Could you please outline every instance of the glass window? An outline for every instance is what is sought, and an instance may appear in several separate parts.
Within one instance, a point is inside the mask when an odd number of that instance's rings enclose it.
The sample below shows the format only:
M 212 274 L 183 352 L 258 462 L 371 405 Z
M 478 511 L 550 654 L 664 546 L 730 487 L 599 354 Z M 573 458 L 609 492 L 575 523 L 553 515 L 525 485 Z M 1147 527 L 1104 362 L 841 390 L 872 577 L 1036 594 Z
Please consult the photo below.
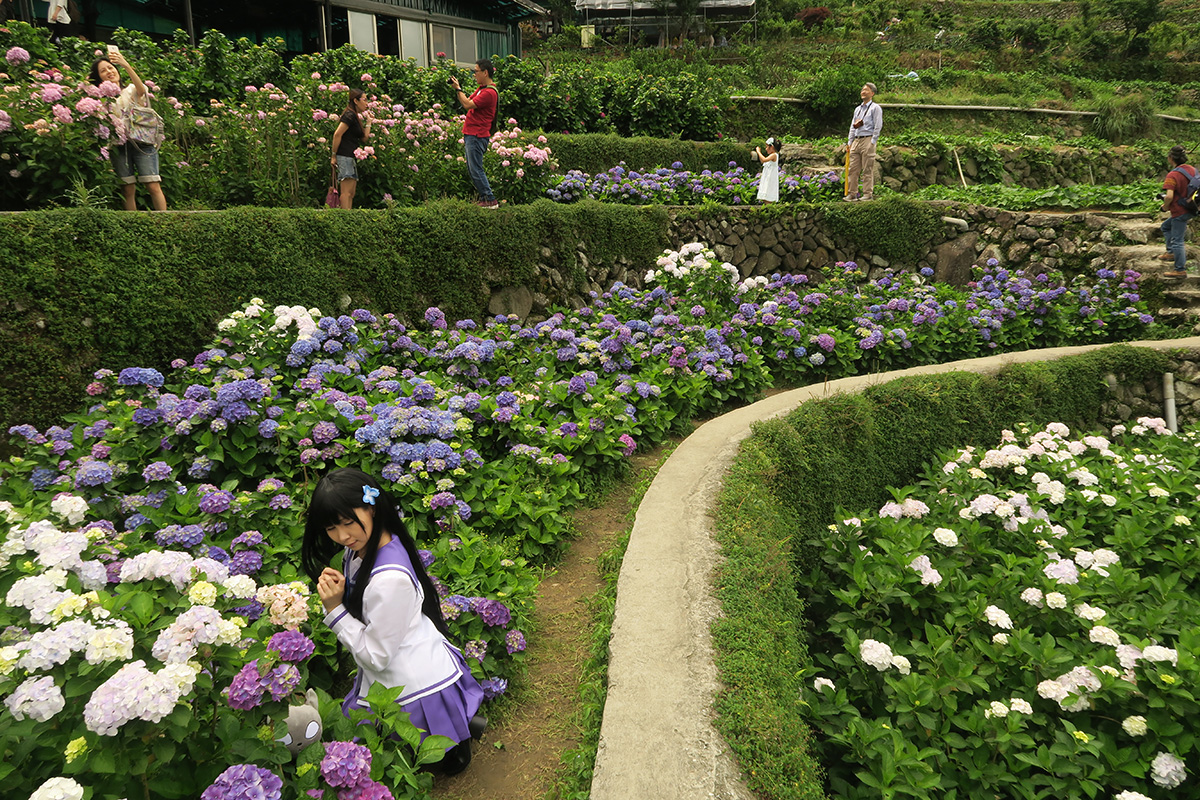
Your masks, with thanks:
M 344 8 L 336 7 L 332 7 L 332 13 L 330 21 L 331 32 L 329 46 L 330 49 L 335 49 L 349 43 L 350 39 L 349 32 L 348 13 Z
M 455 48 L 454 29 L 450 27 L 435 25 L 431 26 L 433 50 L 435 56 L 442 54 L 447 58 L 451 60 L 455 60 Z
M 377 16 L 376 40 L 379 54 L 393 56 L 400 56 L 400 39 L 399 22 L 396 18 L 384 16 Z
M 426 47 L 425 26 L 420 22 L 409 20 L 400 20 L 402 58 L 414 58 L 418 66 L 428 66 Z
M 377 53 L 375 37 L 375 31 L 376 23 L 374 15 L 349 10 L 348 16 L 350 41 L 352 45 L 361 50 L 371 53 Z
M 462 63 L 468 63 L 473 64 L 477 59 L 477 34 L 475 30 L 470 29 L 458 28 L 456 32 L 457 45 L 456 60 Z

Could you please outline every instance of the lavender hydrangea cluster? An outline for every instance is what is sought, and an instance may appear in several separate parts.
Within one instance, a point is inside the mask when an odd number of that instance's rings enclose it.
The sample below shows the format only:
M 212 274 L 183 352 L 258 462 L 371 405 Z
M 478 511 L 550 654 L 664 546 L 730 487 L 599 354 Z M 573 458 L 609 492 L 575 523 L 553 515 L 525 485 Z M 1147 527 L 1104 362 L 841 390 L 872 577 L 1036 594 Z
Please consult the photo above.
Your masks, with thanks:
M 201 800 L 281 800 L 283 783 L 282 779 L 269 770 L 252 764 L 237 764 L 228 768 L 209 786 L 201 793 Z
M 557 176 L 545 195 L 556 202 L 569 203 L 588 198 L 609 202 L 638 205 L 660 204 L 671 205 L 691 205 L 709 201 L 733 205 L 752 203 L 757 194 L 760 175 L 730 162 L 726 170 L 704 170 L 697 172 L 682 169 L 682 163 L 676 162 L 670 166 L 641 171 L 630 169 L 623 162 L 610 170 L 592 176 L 578 170 L 571 170 L 561 176 Z M 779 192 L 781 201 L 796 202 L 816 202 L 841 199 L 843 182 L 837 173 L 831 172 L 818 176 L 792 175 L 781 170 Z
M 260 674 L 257 658 L 247 663 L 234 678 L 228 689 L 228 703 L 231 708 L 242 710 L 252 709 L 260 705 L 268 694 L 272 700 L 279 701 L 285 699 L 300 685 L 301 675 L 293 664 L 281 664 Z
M 297 663 L 307 660 L 313 653 L 316 646 L 311 639 L 301 632 L 292 630 L 286 630 L 273 635 L 268 642 L 267 650 L 278 652 L 281 659 L 286 662 Z

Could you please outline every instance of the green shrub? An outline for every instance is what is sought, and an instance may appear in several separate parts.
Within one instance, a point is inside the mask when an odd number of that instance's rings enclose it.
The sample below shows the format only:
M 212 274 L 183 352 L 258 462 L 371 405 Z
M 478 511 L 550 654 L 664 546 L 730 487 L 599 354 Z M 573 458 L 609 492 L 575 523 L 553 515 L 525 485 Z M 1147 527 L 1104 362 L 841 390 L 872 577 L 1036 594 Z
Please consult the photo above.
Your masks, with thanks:
M 849 239 L 857 245 L 890 259 L 910 264 L 915 263 L 923 247 L 940 229 L 941 224 L 939 215 L 927 205 L 902 198 L 891 198 L 880 202 L 831 205 L 825 211 L 831 231 Z
M 887 487 L 906 483 L 940 448 L 997 442 L 1001 429 L 1016 419 L 1040 424 L 1058 420 L 1074 427 L 1091 427 L 1098 421 L 1102 402 L 1109 396 L 1104 378 L 1109 372 L 1137 381 L 1166 370 L 1165 354 L 1118 344 L 1107 348 L 1051 362 L 1012 365 L 993 376 L 959 373 L 896 380 L 854 395 L 806 403 L 787 417 L 755 426 L 755 435 L 779 468 L 768 484 L 795 519 L 796 554 L 801 564 L 808 564 L 813 547 L 819 547 L 836 508 L 869 505 L 887 500 Z
M 683 163 L 683 168 L 694 171 L 727 169 L 731 161 L 747 169 L 756 169 L 746 146 L 737 142 L 710 142 L 684 141 L 646 137 L 625 137 L 613 134 L 546 134 L 547 141 L 562 172 L 575 169 L 591 174 L 606 171 L 624 161 L 629 169 L 643 170 L 663 166 L 668 166 L 677 161 Z
M 0 430 L 21 421 L 46 426 L 75 407 L 81 389 L 98 367 L 165 366 L 172 358 L 192 356 L 210 339 L 216 322 L 257 295 L 269 305 L 302 305 L 332 312 L 355 306 L 418 320 L 428 306 L 438 305 L 452 318 L 483 316 L 493 287 L 533 284 L 542 245 L 557 252 L 564 270 L 575 269 L 575 243 L 583 242 L 593 263 L 610 263 L 619 255 L 638 263 L 651 263 L 665 243 L 666 217 L 662 210 L 641 210 L 589 202 L 565 206 L 543 201 L 488 216 L 462 201 L 445 201 L 411 209 L 349 213 L 315 210 L 239 209 L 214 213 L 145 215 L 89 210 L 34 212 L 0 217 L 0 373 Z
M 1151 98 L 1140 93 L 1125 95 L 1112 95 L 1101 98 L 1095 103 L 1094 110 L 1100 114 L 1092 120 L 1092 129 L 1095 134 L 1116 144 L 1120 144 L 1140 139 L 1152 138 L 1158 130 L 1157 108 Z
M 715 580 L 715 591 L 724 613 L 713 624 L 716 663 L 724 687 L 717 699 L 717 726 L 736 754 L 753 792 L 766 800 L 821 800 L 822 769 L 810 753 L 812 732 L 804 721 L 802 672 L 810 666 L 803 623 L 805 608 L 797 593 L 792 574 L 793 527 L 789 515 L 772 493 L 762 491 L 764 480 L 779 468 L 752 440 L 746 444 L 728 473 L 717 503 L 717 537 L 724 558 Z

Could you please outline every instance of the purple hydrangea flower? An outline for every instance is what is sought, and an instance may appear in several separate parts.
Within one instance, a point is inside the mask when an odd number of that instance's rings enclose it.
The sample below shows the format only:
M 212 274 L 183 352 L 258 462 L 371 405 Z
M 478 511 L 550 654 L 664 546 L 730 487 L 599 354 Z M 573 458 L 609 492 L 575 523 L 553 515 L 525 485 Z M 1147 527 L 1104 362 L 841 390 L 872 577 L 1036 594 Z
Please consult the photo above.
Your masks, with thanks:
M 485 700 L 490 700 L 502 695 L 506 691 L 508 683 L 506 679 L 502 678 L 492 678 L 479 681 L 479 685 L 484 691 L 484 696 Z
M 263 542 L 263 535 L 258 530 L 250 530 L 243 533 L 234 539 L 231 544 L 232 549 L 236 550 L 240 548 L 251 548 L 256 547 Z
M 100 486 L 109 483 L 113 478 L 113 472 L 111 467 L 108 463 L 101 461 L 90 461 L 80 466 L 75 479 L 75 488 Z
M 305 660 L 311 656 L 315 649 L 315 644 L 303 633 L 293 630 L 287 630 L 274 634 L 270 639 L 267 646 L 268 650 L 278 651 L 282 660 L 293 663 L 297 663 Z
M 479 598 L 472 601 L 472 608 L 488 626 L 506 626 L 511 619 L 511 612 L 502 602 L 488 598 Z
M 206 513 L 213 514 L 223 513 L 229 509 L 233 499 L 232 493 L 224 490 L 217 490 L 208 493 L 201 499 L 199 504 L 200 510 Z
M 238 764 L 228 768 L 202 793 L 201 800 L 281 800 L 282 779 L 267 769 L 250 764 Z
M 506 633 L 505 641 L 507 652 L 510 654 L 526 650 L 526 639 L 521 631 L 514 629 Z
M 230 575 L 244 575 L 251 576 L 257 573 L 262 567 L 263 562 L 262 557 L 257 551 L 251 550 L 244 550 L 234 554 L 230 560 L 228 566 Z
M 325 745 L 325 756 L 321 762 L 321 773 L 326 782 L 335 787 L 352 788 L 369 779 L 371 754 L 367 747 L 349 742 L 332 742 Z
M 172 476 L 172 469 L 166 462 L 160 461 L 155 461 L 146 467 L 143 471 L 143 479 L 148 483 L 156 481 L 169 480 Z

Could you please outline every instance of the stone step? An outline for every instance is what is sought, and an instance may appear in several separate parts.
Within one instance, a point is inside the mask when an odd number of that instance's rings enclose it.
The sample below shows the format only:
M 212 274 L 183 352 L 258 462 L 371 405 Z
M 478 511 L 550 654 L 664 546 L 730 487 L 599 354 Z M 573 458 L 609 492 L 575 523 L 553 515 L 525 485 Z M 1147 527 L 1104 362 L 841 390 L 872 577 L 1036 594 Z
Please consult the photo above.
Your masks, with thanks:
M 1164 291 L 1164 297 L 1181 306 L 1200 308 L 1200 276 L 1191 276 L 1181 279 L 1175 279 L 1170 287 Z
M 1114 219 L 1110 226 L 1130 242 L 1139 243 L 1148 243 L 1156 236 L 1161 240 L 1161 234 L 1157 226 L 1152 224 L 1148 217 L 1143 218 L 1123 219 Z

